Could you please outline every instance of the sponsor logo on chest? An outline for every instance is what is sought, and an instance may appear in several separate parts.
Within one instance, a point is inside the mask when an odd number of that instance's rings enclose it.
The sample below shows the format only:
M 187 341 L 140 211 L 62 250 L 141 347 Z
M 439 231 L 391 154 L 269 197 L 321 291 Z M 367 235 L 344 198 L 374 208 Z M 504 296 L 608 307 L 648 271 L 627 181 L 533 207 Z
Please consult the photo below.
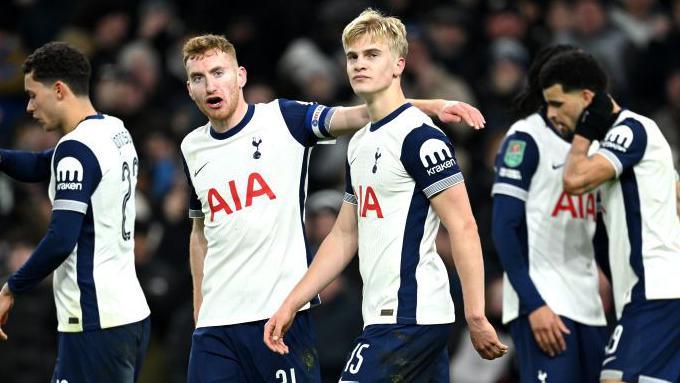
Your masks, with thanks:
M 245 196 L 238 192 L 236 180 L 228 180 L 226 188 L 217 188 L 213 187 L 209 188 L 206 197 L 207 202 L 210 212 L 210 219 L 213 223 L 217 213 L 222 214 L 230 215 L 235 212 L 252 206 L 256 199 L 260 199 L 273 200 L 278 198 L 268 183 L 261 174 L 257 172 L 253 172 L 247 176 Z M 241 180 L 240 184 L 245 183 Z

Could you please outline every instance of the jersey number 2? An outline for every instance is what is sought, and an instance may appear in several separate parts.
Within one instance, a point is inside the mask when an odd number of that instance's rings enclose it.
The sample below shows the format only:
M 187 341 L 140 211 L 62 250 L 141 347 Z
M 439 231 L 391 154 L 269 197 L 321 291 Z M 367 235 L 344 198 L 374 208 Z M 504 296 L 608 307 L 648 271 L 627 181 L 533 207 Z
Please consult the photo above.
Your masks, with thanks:
M 126 230 L 126 212 L 127 204 L 130 199 L 132 195 L 132 177 L 136 177 L 137 173 L 138 165 L 138 160 L 136 157 L 133 159 L 132 170 L 127 162 L 123 162 L 122 171 L 122 180 L 123 182 L 127 181 L 128 190 L 127 191 L 123 198 L 122 207 L 122 217 L 121 228 L 122 236 L 123 240 L 127 241 L 131 239 L 131 232 Z

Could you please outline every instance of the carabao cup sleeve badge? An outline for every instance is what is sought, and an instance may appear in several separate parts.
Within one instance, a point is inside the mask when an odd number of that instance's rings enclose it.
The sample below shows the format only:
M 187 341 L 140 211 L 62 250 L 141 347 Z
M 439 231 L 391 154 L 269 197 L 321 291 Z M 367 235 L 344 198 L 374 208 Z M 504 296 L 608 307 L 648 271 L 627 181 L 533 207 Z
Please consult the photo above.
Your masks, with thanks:
M 516 167 L 522 163 L 526 146 L 526 142 L 519 140 L 511 140 L 508 144 L 504 156 L 504 162 L 507 166 L 512 167 Z

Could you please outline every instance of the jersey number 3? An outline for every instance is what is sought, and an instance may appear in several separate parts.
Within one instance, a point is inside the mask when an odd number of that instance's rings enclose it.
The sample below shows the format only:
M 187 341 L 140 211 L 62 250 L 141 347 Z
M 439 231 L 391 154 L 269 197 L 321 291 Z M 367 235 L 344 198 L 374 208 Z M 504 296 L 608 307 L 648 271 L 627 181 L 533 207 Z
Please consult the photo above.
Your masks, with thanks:
M 138 169 L 138 159 L 134 157 L 131 169 L 128 162 L 123 162 L 122 171 L 122 181 L 127 183 L 128 188 L 126 193 L 123 198 L 122 205 L 122 217 L 121 228 L 122 236 L 123 240 L 127 241 L 131 239 L 131 232 L 126 229 L 126 215 L 127 205 L 132 195 L 132 177 L 136 178 Z

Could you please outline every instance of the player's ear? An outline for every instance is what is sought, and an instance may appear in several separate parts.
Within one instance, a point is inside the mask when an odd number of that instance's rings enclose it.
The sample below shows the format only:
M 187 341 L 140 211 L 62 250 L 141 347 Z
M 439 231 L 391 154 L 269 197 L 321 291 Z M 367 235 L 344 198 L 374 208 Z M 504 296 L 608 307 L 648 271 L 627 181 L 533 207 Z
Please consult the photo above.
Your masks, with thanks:
M 401 57 L 399 57 L 396 62 L 395 64 L 394 75 L 396 77 L 401 76 L 405 68 L 406 62 L 405 58 Z
M 244 88 L 247 82 L 247 73 L 246 69 L 242 66 L 238 67 L 237 78 L 238 84 L 240 89 Z
M 592 90 L 588 89 L 583 89 L 581 92 L 581 96 L 583 101 L 586 106 L 590 105 L 593 99 L 595 94 Z
M 62 100 L 64 97 L 67 91 L 66 84 L 59 80 L 56 80 L 52 86 L 54 93 L 58 100 Z

